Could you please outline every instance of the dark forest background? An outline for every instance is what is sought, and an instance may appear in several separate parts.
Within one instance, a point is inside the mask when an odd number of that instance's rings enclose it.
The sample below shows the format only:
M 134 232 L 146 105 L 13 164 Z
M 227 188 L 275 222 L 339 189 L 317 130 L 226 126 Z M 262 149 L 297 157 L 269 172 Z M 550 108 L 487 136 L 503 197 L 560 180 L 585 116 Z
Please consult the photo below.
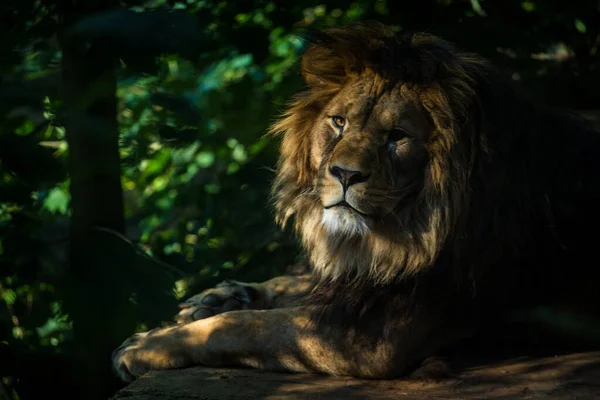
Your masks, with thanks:
M 596 0 L 493 0 L 260 1 L 256 0 L 2 0 L 0 12 L 0 399 L 66 398 L 107 399 L 119 386 L 110 371 L 110 352 L 132 332 L 168 322 L 177 311 L 177 301 L 229 277 L 252 281 L 270 278 L 295 262 L 298 252 L 292 236 L 275 228 L 267 197 L 275 158 L 275 144 L 262 136 L 291 94 L 302 86 L 297 62 L 306 44 L 301 38 L 307 28 L 342 24 L 361 19 L 377 19 L 403 31 L 429 31 L 490 58 L 503 72 L 546 103 L 595 115 L 600 106 L 600 2 Z

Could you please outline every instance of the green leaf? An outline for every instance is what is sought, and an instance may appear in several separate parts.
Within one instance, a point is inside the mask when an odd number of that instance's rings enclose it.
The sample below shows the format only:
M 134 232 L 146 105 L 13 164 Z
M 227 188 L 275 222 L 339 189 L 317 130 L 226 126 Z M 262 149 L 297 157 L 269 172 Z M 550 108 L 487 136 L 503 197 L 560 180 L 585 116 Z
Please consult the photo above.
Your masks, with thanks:
M 15 134 L 19 136 L 24 136 L 28 135 L 34 131 L 35 130 L 35 126 L 31 120 L 26 120 L 24 123 L 15 130 Z
M 207 168 L 213 165 L 213 164 L 215 160 L 215 154 L 212 152 L 199 152 L 195 159 L 197 165 L 202 168 Z
M 69 206 L 70 198 L 70 194 L 67 192 L 59 188 L 53 188 L 49 193 L 43 204 L 43 208 L 47 210 L 52 213 L 66 214 Z
M 531 12 L 535 11 L 536 7 L 535 3 L 534 3 L 530 1 L 525 1 L 521 3 L 522 8 L 527 12 Z
M 5 303 L 10 306 L 14 304 L 16 300 L 17 297 L 15 291 L 11 289 L 3 289 L 0 294 Z
M 232 154 L 232 158 L 237 161 L 241 163 L 247 160 L 247 154 L 246 150 L 243 145 L 239 144 L 233 149 Z

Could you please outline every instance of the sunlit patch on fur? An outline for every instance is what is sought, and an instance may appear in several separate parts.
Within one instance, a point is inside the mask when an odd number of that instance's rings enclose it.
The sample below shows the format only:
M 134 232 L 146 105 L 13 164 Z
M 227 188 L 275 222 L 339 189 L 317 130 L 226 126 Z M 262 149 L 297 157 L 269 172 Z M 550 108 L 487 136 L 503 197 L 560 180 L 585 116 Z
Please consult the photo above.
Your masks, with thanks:
M 365 218 L 357 213 L 343 207 L 334 207 L 336 208 L 325 209 L 323 213 L 322 224 L 328 233 L 333 234 L 341 234 L 351 236 L 366 234 L 369 229 L 369 221 Z

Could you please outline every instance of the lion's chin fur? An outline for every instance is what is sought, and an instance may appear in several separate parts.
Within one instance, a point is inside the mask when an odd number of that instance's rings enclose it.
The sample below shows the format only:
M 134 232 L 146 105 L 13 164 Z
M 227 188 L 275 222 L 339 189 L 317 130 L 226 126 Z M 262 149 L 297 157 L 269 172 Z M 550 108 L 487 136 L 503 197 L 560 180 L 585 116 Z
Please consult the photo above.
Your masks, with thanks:
M 405 277 L 416 273 L 431 262 L 434 256 L 426 244 L 409 237 L 404 237 L 399 233 L 397 225 L 376 224 L 365 217 L 346 209 L 324 209 L 320 204 L 304 201 L 297 211 L 295 226 L 318 279 L 325 282 L 363 280 L 378 284 L 391 284 Z
M 370 228 L 371 221 L 365 217 L 345 207 L 334 207 L 336 208 L 324 209 L 323 211 L 322 224 L 326 231 L 331 235 L 339 235 L 351 237 L 354 236 L 360 236 L 366 234 Z

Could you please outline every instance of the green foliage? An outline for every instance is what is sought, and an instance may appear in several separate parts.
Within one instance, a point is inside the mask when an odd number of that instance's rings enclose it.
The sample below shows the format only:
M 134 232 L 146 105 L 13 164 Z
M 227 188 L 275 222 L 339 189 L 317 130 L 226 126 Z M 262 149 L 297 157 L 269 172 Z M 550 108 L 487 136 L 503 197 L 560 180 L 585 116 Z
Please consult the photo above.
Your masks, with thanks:
M 43 209 L 47 210 L 52 213 L 67 214 L 68 209 L 69 205 L 70 196 L 68 192 L 63 190 L 58 187 L 56 187 L 48 191 L 46 198 L 43 202 Z
M 61 96 L 60 41 L 84 52 L 92 39 L 106 44 L 119 59 L 117 93 L 121 164 L 128 237 L 147 256 L 142 256 L 117 237 L 99 235 L 98 243 L 126 256 L 131 269 L 120 270 L 108 260 L 104 271 L 93 271 L 99 280 L 131 293 L 131 304 L 136 303 L 136 314 L 121 316 L 140 328 L 166 321 L 175 311 L 172 300 L 199 291 L 229 277 L 252 280 L 268 279 L 296 260 L 297 250 L 292 237 L 274 226 L 268 195 L 277 144 L 263 134 L 282 106 L 301 85 L 297 64 L 306 43 L 300 36 L 309 28 L 346 23 L 365 17 L 393 24 L 399 29 L 435 32 L 491 59 L 508 74 L 551 103 L 572 108 L 598 108 L 600 100 L 592 88 L 598 87 L 599 10 L 596 1 L 583 1 L 565 6 L 563 0 L 508 2 L 433 0 L 402 2 L 376 0 L 307 2 L 187 0 L 128 0 L 125 7 L 87 15 L 56 37 L 57 23 L 69 1 L 10 0 L 4 3 L 7 13 L 0 15 L 0 68 L 3 78 L 0 100 L 0 342 L 20 352 L 67 353 L 72 337 L 72 317 L 64 312 L 66 285 L 70 277 L 69 260 L 70 184 L 67 170 L 69 150 L 65 137 L 63 100 Z M 110 301 L 112 293 L 94 292 L 99 302 Z M 84 309 L 81 323 L 93 323 L 93 314 L 86 319 Z M 15 383 L 7 378 L 1 384 Z

